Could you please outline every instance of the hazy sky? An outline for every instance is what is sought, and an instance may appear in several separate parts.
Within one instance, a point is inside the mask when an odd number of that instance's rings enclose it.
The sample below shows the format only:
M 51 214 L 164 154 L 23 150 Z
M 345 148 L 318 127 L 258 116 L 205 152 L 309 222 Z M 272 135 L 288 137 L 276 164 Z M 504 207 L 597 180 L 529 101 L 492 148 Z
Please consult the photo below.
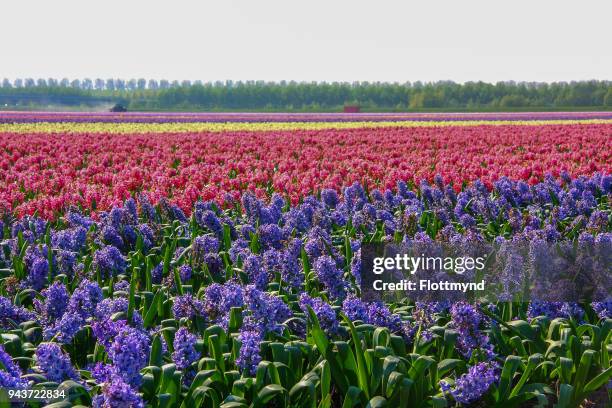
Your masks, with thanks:
M 612 2 L 608 0 L 567 1 L 563 0 L 484 0 L 472 1 L 314 0 L 306 1 L 272 0 L 209 1 L 205 0 L 146 1 L 126 0 L 87 1 L 81 0 L 3 0 L 0 6 L 0 77 L 136 78 L 221 80 L 232 79 L 351 81 L 355 80 L 408 81 L 454 80 L 460 82 L 472 80 L 496 81 L 503 80 L 550 81 L 592 79 L 612 79 Z

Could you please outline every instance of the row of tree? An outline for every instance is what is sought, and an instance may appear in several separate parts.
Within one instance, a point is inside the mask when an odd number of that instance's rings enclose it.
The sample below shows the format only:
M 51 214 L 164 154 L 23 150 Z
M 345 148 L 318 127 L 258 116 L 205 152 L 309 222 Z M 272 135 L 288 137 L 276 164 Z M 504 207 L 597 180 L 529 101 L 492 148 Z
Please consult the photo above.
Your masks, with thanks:
M 336 110 L 347 104 L 359 104 L 366 110 L 417 110 L 428 109 L 497 110 L 522 109 L 603 108 L 612 107 L 612 81 L 584 81 L 545 83 L 525 82 L 499 82 L 494 84 L 482 82 L 455 83 L 451 81 L 402 83 L 366 82 L 341 83 L 284 81 L 278 82 L 250 81 L 203 82 L 133 79 L 82 79 L 38 79 L 28 78 L 11 81 L 5 78 L 0 84 L 0 105 L 6 108 L 53 105 L 77 106 L 113 102 L 123 103 L 133 110 L 310 110 L 315 111 Z
M 131 91 L 148 89 L 152 90 L 163 89 L 167 89 L 172 87 L 187 86 L 194 84 L 198 84 L 203 85 L 202 81 L 184 81 L 180 82 L 175 80 L 174 81 L 162 80 L 158 81 L 154 79 L 147 80 L 143 78 L 126 80 L 113 78 L 105 79 L 98 78 L 93 80 L 88 78 L 81 80 L 64 78 L 60 80 L 52 78 L 40 78 L 36 79 L 30 78 L 23 79 L 19 78 L 12 81 L 4 77 L 0 87 L 8 89 L 17 88 L 56 88 L 56 87 L 103 91 L 126 90 Z

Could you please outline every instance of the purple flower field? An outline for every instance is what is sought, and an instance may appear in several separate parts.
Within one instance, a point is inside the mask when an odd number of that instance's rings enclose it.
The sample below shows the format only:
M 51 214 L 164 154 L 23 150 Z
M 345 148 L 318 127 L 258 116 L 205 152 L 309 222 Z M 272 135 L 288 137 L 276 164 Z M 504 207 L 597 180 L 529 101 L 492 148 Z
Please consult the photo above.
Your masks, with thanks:
M 148 123 L 203 122 L 219 123 L 224 122 L 242 122 L 246 123 L 267 122 L 320 122 L 419 121 L 519 121 L 612 119 L 612 111 L 604 112 L 547 112 L 485 113 L 219 113 L 205 112 L 199 113 L 163 112 L 127 112 L 123 113 L 101 112 L 34 112 L 0 111 L 0 123 L 74 122 L 79 123 L 92 123 L 96 122 L 111 123 Z
M 92 217 L 75 207 L 54 222 L 32 216 L 3 218 L 0 224 L 0 387 L 18 389 L 49 386 L 64 390 L 72 404 L 101 407 L 219 406 L 224 407 L 271 406 L 297 407 L 324 406 L 408 406 L 411 401 L 422 401 L 421 406 L 501 406 L 528 403 L 577 405 L 600 394 L 612 375 L 609 362 L 612 303 L 609 292 L 612 243 L 610 212 L 612 176 L 605 174 L 574 178 L 564 175 L 532 185 L 503 178 L 490 189 L 477 180 L 457 193 L 437 176 L 434 185 L 424 182 L 418 187 L 399 182 L 396 189 L 367 191 L 357 183 L 339 192 L 328 188 L 293 205 L 277 194 L 263 201 L 248 193 L 224 211 L 211 202 L 197 202 L 189 217 L 167 199 L 154 207 L 144 195 Z M 468 253 L 482 249 L 502 273 L 491 281 L 501 294 L 492 300 L 447 299 L 442 301 L 368 300 L 363 296 L 367 279 L 362 250 L 372 243 L 404 245 L 417 251 L 437 250 L 435 244 L 451 245 Z M 583 282 L 586 275 L 598 280 L 587 301 L 571 298 L 571 282 Z M 512 301 L 513 290 L 530 284 L 530 301 Z M 476 280 L 477 268 L 467 267 L 460 279 Z M 556 277 L 561 265 L 571 275 Z M 551 293 L 566 297 L 550 300 Z

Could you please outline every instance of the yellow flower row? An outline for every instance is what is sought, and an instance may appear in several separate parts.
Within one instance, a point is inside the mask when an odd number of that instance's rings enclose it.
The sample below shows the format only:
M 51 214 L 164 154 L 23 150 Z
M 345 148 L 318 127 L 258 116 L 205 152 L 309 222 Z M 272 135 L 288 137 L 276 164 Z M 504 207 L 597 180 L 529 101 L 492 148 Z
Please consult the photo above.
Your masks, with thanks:
M 281 131 L 304 130 L 341 129 L 403 127 L 434 127 L 491 125 L 489 126 L 510 125 L 559 125 L 582 124 L 612 124 L 612 119 L 589 119 L 585 120 L 549 120 L 515 121 L 504 120 L 492 121 L 392 121 L 370 122 L 262 122 L 252 123 L 236 122 L 214 123 L 201 122 L 179 123 L 45 123 L 36 123 L 0 124 L 0 132 L 27 133 L 115 133 L 120 134 L 127 133 L 208 132 L 243 131 Z

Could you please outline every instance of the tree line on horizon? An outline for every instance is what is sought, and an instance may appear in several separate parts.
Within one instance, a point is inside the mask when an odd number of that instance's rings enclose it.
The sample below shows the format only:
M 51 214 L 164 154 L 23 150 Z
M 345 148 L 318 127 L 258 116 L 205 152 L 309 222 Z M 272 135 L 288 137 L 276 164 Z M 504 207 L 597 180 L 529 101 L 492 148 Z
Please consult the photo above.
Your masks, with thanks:
M 389 110 L 393 111 L 439 109 L 474 110 L 590 108 L 612 108 L 612 81 L 580 81 L 547 83 L 506 81 L 493 84 L 484 82 L 468 82 L 461 84 L 450 81 L 393 83 L 381 82 L 307 82 L 284 81 L 276 82 L 254 81 L 219 81 L 215 82 L 132 79 L 61 79 L 27 78 L 13 80 L 5 79 L 0 82 L 0 108 L 11 109 L 43 108 L 47 106 L 86 107 L 111 103 L 121 103 L 131 110 L 253 110 L 319 111 L 340 109 L 345 105 L 359 105 L 365 110 Z

